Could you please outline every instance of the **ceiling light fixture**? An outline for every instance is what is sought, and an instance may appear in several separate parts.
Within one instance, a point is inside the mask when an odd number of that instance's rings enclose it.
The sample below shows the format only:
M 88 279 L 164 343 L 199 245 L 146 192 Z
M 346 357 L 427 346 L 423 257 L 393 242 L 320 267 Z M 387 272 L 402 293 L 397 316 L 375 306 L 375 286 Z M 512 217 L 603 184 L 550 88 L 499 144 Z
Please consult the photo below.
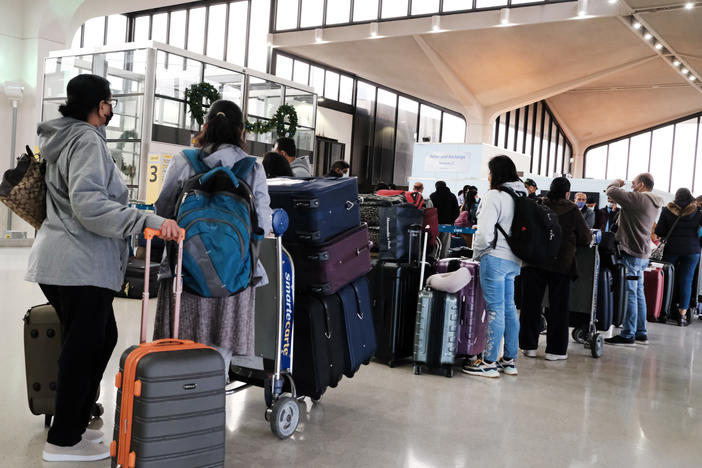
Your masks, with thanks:
M 673 61 L 673 66 L 675 67 L 679 67 L 681 64 L 681 62 L 677 59 Z
M 377 36 L 378 38 L 378 30 L 379 26 L 377 22 L 371 22 L 370 25 L 370 37 L 376 38 Z
M 510 9 L 508 8 L 504 8 L 500 10 L 500 23 L 503 27 L 504 26 L 510 25 Z
M 644 39 L 647 40 L 651 40 L 653 36 L 648 32 L 647 31 L 644 35 Z
M 322 28 L 317 28 L 314 30 L 315 36 L 315 41 L 316 43 L 320 43 L 324 42 L 324 32 Z
M 695 5 L 694 4 L 693 2 L 687 2 L 685 5 L 685 9 L 689 9 L 687 10 L 693 9 Z
M 583 17 L 587 15 L 587 12 L 588 0 L 578 0 L 577 5 L 577 13 L 579 17 Z
M 656 43 L 655 46 L 655 47 L 657 50 L 661 50 L 663 47 L 664 46 L 660 43 Z
M 609 0 L 609 3 L 612 4 L 616 4 L 618 0 Z
M 691 75 L 689 78 L 690 81 L 695 81 L 696 79 L 696 77 Z
M 633 28 L 637 30 L 641 29 L 642 26 L 641 23 L 637 22 L 634 22 L 632 26 L 633 26 Z
M 441 26 L 440 21 L 441 23 L 441 18 L 439 15 L 435 15 L 433 16 L 432 17 L 432 30 L 433 32 L 437 32 L 441 31 Z
M 681 74 L 687 75 L 689 72 L 690 71 L 686 68 L 682 68 L 681 72 L 683 73 Z

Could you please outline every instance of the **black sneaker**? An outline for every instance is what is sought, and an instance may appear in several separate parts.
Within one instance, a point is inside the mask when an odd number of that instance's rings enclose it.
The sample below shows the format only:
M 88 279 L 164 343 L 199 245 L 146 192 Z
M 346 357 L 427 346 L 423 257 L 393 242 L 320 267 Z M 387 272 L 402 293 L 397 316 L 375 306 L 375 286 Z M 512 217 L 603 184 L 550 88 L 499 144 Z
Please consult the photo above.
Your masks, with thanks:
M 646 335 L 641 335 L 643 336 L 636 336 L 635 339 L 635 343 L 641 345 L 648 345 L 648 340 Z
M 634 338 L 627 338 L 621 335 L 618 335 L 611 338 L 604 339 L 605 343 L 612 345 L 627 346 L 634 346 L 635 342 Z

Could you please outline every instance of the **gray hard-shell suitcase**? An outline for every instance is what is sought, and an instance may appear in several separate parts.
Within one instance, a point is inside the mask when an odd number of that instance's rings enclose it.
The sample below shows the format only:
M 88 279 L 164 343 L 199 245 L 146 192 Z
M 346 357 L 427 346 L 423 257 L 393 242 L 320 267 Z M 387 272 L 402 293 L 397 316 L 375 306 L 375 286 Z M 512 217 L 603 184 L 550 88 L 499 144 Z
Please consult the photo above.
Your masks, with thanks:
M 420 374 L 423 365 L 432 370 L 442 369 L 446 377 L 453 377 L 453 365 L 457 349 L 458 321 L 458 295 L 436 291 L 426 288 L 419 293 L 415 334 L 414 352 L 413 357 L 415 374 Z
M 118 389 L 115 416 L 114 439 L 111 446 L 112 467 L 129 468 L 223 467 L 225 460 L 225 371 L 223 357 L 213 348 L 186 340 L 177 340 L 182 284 L 182 242 L 181 238 L 176 270 L 173 338 L 146 343 L 146 320 L 148 308 L 149 264 L 145 270 L 145 291 L 142 307 L 141 345 L 129 347 L 123 354 L 115 382 Z M 150 254 L 150 237 L 159 231 L 147 230 L 147 259 Z

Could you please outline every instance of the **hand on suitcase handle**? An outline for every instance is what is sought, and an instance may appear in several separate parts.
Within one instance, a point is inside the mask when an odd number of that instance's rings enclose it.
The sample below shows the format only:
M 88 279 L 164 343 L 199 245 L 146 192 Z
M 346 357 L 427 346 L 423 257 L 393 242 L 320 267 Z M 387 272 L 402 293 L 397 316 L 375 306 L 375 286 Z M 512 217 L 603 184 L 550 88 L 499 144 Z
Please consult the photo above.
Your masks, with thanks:
M 151 240 L 155 237 L 162 237 L 161 234 L 161 230 L 159 229 L 147 228 L 144 231 L 144 235 L 145 239 L 147 239 Z M 185 229 L 181 228 L 178 230 L 180 231 L 177 240 L 184 240 L 185 236 Z

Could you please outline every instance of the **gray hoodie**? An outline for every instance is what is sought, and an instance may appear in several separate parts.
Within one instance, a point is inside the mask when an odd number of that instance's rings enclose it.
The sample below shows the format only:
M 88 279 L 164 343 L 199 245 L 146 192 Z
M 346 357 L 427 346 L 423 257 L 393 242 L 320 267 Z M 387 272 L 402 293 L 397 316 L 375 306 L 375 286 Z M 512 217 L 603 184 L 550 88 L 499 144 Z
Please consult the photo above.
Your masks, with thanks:
M 26 280 L 44 284 L 64 286 L 94 286 L 118 291 L 122 287 L 128 256 L 127 236 L 142 232 L 145 227 L 159 228 L 165 220 L 153 214 L 148 214 L 127 206 L 128 190 L 107 148 L 104 128 L 97 128 L 83 121 L 70 118 L 61 118 L 39 124 L 38 131 L 41 154 L 47 163 L 45 180 L 47 184 L 47 217 L 38 232 L 32 248 Z
M 290 165 L 294 177 L 312 177 L 312 172 L 310 163 L 308 161 L 307 157 L 297 157 Z
M 616 235 L 616 239 L 619 243 L 622 251 L 636 258 L 649 258 L 651 251 L 651 238 L 654 224 L 665 202 L 662 197 L 652 192 L 637 192 L 625 191 L 616 184 L 612 184 L 606 190 L 606 194 L 621 207 Z

